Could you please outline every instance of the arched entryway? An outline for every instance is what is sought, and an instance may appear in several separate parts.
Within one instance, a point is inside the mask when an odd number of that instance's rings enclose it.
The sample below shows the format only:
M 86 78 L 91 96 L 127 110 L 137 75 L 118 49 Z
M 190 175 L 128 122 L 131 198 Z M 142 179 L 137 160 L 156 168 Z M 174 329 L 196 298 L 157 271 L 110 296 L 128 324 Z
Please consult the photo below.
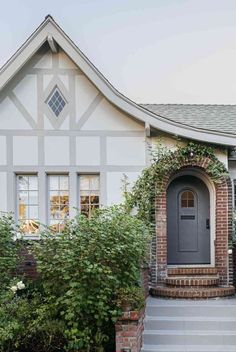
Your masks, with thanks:
M 214 275 L 218 274 L 218 281 L 220 285 L 228 285 L 230 275 L 228 249 L 228 242 L 231 231 L 231 208 L 232 204 L 231 191 L 231 185 L 230 181 L 226 176 L 216 181 L 212 178 L 207 169 L 210 159 L 202 157 L 197 159 L 182 159 L 182 165 L 175 171 L 172 169 L 170 173 L 165 175 L 161 182 L 157 184 L 157 188 L 162 189 L 158 193 L 155 200 L 155 205 L 156 235 L 152 242 L 151 271 L 151 284 L 155 287 L 166 284 L 170 273 L 175 274 L 180 272 L 187 275 L 191 273 L 198 276 L 202 273 L 207 276 L 209 274 Z M 172 201 L 168 202 L 168 194 L 174 184 L 178 185 L 176 190 L 175 201 L 176 214 L 180 217 L 183 216 L 183 221 L 190 221 L 189 216 L 197 216 L 195 227 L 198 226 L 205 226 L 205 234 L 202 234 L 203 240 L 203 245 L 199 247 L 200 255 L 196 254 L 194 260 L 189 261 L 189 256 L 184 258 L 169 257 L 169 252 L 170 240 L 168 234 L 168 208 Z M 175 243 L 175 249 L 178 244 L 180 249 L 186 252 L 192 250 L 193 255 L 199 243 L 196 244 L 196 239 L 191 231 L 190 243 L 186 241 L 186 237 L 189 232 L 185 228 L 186 232 L 180 240 L 185 239 L 183 243 Z M 191 205 L 194 201 L 194 207 L 184 207 L 181 210 L 180 203 L 183 199 L 183 204 Z M 176 224 L 176 218 L 174 218 L 175 226 L 180 226 L 177 230 L 181 230 L 182 224 Z M 193 231 L 193 227 L 190 224 L 189 228 Z M 206 246 L 205 255 L 203 247 Z M 172 237 L 176 235 L 176 233 L 172 233 Z M 192 285 L 191 279 L 188 284 Z
M 210 196 L 208 188 L 201 179 L 191 175 L 183 175 L 174 179 L 169 185 L 167 191 L 167 265 L 211 265 L 211 256 L 210 221 Z

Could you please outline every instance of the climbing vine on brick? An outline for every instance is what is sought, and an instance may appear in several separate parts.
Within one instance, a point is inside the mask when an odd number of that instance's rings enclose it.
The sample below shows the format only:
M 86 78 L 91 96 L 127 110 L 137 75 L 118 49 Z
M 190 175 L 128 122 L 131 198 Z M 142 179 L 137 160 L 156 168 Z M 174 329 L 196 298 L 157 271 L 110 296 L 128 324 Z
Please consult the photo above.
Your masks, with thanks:
M 127 191 L 127 187 L 124 187 L 124 192 L 127 210 L 137 208 L 138 216 L 148 224 L 152 223 L 154 219 L 153 219 L 155 207 L 155 198 L 163 189 L 163 180 L 166 175 L 170 175 L 185 166 L 193 167 L 200 164 L 202 160 L 206 166 L 204 170 L 216 184 L 217 183 L 221 182 L 224 177 L 228 177 L 228 172 L 223 163 L 219 161 L 215 154 L 215 148 L 208 145 L 190 142 L 185 146 L 177 146 L 177 149 L 173 150 L 169 150 L 161 144 L 157 146 L 156 150 L 152 151 L 152 162 L 151 166 L 143 170 L 141 175 L 136 182 L 130 192 Z

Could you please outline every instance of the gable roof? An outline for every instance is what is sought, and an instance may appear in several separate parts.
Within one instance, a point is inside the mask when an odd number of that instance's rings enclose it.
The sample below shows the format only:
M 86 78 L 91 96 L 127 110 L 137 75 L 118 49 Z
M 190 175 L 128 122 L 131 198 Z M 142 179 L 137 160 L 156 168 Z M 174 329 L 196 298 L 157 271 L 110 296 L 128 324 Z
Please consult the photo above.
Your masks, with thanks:
M 192 124 L 184 124 L 176 118 L 171 118 L 149 109 L 144 105 L 138 105 L 117 91 L 111 84 L 95 67 L 58 25 L 49 14 L 38 28 L 6 63 L 0 70 L 0 92 L 15 75 L 40 48 L 47 40 L 48 36 L 55 41 L 84 73 L 102 93 L 109 101 L 120 109 L 128 114 L 132 117 L 141 121 L 150 126 L 168 133 L 192 139 L 213 143 L 225 145 L 236 145 L 236 134 L 232 131 L 230 133 L 220 130 L 211 130 L 205 125 L 200 127 Z
M 158 115 L 164 116 L 170 120 L 174 121 L 187 126 L 192 126 L 199 129 L 206 129 L 213 132 L 222 132 L 226 134 L 232 135 L 232 134 L 236 135 L 236 105 L 218 105 L 184 104 L 139 104 L 143 107 L 153 112 Z

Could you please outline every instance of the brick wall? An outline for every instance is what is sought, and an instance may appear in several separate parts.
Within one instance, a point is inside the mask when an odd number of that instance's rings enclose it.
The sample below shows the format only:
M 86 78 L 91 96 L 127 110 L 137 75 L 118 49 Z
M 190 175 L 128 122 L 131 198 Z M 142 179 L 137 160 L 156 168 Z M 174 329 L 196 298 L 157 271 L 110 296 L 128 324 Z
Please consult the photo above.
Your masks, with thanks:
M 37 278 L 37 273 L 36 266 L 37 268 L 36 261 L 33 256 L 30 252 L 30 244 L 29 246 L 25 246 L 25 247 L 22 251 L 21 256 L 22 254 L 22 260 L 19 266 L 18 271 L 20 274 L 24 274 L 24 276 L 30 279 L 34 279 Z
M 144 317 L 144 311 L 139 312 L 135 311 L 131 311 L 129 312 L 124 312 L 122 317 L 118 321 L 115 326 L 116 334 L 116 352 L 122 352 L 127 350 L 127 352 L 140 352 L 142 345 L 142 334 L 144 327 L 143 323 Z

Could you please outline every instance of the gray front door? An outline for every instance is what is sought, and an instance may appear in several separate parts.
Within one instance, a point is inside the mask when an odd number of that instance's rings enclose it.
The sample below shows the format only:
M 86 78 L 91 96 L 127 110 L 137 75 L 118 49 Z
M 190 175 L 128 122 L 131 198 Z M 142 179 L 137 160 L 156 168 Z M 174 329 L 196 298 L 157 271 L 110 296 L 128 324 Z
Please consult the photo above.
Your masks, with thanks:
M 168 264 L 210 264 L 210 209 L 209 192 L 207 187 L 201 180 L 193 176 L 187 175 L 185 176 L 181 176 L 172 181 L 167 190 L 167 215 L 168 219 L 167 223 L 168 243 Z

